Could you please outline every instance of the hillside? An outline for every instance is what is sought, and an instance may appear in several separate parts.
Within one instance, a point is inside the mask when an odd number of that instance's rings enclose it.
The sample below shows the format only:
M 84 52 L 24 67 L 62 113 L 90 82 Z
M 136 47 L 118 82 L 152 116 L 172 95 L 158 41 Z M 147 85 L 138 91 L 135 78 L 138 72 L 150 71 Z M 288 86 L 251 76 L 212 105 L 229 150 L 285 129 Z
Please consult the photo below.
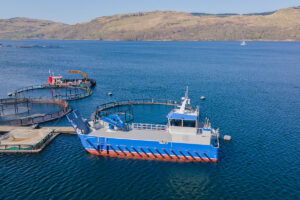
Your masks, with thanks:
M 64 39 L 87 40 L 156 40 L 161 41 L 184 40 L 182 41 L 230 40 L 283 40 L 300 41 L 300 7 L 294 7 L 292 8 L 282 9 L 275 12 L 256 14 L 239 15 L 235 14 L 221 14 L 217 15 L 200 13 L 189 13 L 169 11 L 164 11 L 146 12 L 100 17 L 89 22 L 70 25 L 42 20 L 37 20 L 22 18 L 17 18 L 0 20 L 0 38 L 11 39 Z
M 68 25 L 47 20 L 42 20 L 23 18 L 12 18 L 10 19 L 0 19 L 0 38 L 16 39 L 35 38 L 42 38 L 45 36 L 41 34 L 39 33 L 41 32 L 49 32 L 63 29 L 64 27 L 68 27 L 71 25 Z

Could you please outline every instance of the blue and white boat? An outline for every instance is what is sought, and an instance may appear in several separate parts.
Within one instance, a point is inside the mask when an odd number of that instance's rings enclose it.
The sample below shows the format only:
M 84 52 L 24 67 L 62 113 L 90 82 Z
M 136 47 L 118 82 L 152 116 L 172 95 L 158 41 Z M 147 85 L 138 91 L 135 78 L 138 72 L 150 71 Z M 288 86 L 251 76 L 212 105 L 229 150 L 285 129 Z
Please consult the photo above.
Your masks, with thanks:
M 145 159 L 175 161 L 210 162 L 217 162 L 218 158 L 219 140 L 219 130 L 212 128 L 208 118 L 205 119 L 204 125 L 200 122 L 199 111 L 199 106 L 195 109 L 189 108 L 190 100 L 188 97 L 188 91 L 186 91 L 185 97 L 182 98 L 182 103 L 167 114 L 167 124 L 163 125 L 159 124 L 152 124 L 136 123 L 128 124 L 123 122 L 117 115 L 113 115 L 89 122 L 81 117 L 77 111 L 74 111 L 67 116 L 80 139 L 85 150 L 94 155 L 126 158 Z

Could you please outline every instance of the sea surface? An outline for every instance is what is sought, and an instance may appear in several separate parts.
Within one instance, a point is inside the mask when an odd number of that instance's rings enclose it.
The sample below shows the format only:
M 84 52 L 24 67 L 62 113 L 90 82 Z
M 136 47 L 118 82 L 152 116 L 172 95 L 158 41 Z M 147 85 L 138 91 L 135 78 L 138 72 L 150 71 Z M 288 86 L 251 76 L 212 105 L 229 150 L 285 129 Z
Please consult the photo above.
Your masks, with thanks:
M 273 199 L 300 199 L 300 42 L 248 42 L 248 46 L 240 46 L 240 42 L 114 42 L 92 41 L 46 41 L 36 40 L 18 41 L 0 40 L 0 97 L 5 98 L 9 92 L 22 87 L 41 84 L 47 82 L 49 70 L 69 78 L 82 76 L 67 73 L 68 70 L 81 70 L 98 82 L 93 94 L 89 98 L 70 102 L 74 109 L 79 110 L 88 119 L 98 105 L 109 101 L 143 98 L 154 98 L 179 100 L 184 95 L 185 87 L 188 86 L 192 105 L 200 105 L 202 119 L 210 117 L 213 127 L 219 128 L 222 135 L 232 135 L 232 141 L 228 142 L 221 141 L 219 159 L 218 163 L 177 163 L 109 158 L 93 156 L 85 152 L 76 136 L 60 135 L 39 154 L 18 154 L 10 155 L 0 154 L 0 199 L 110 199 Z M 163 123 L 168 109 L 148 108 L 139 107 L 135 111 L 135 120 Z M 66 118 L 46 124 L 62 126 L 69 125 Z M 206 96 L 205 102 L 200 100 L 200 96 Z M 108 96 L 107 92 L 112 92 L 113 96 Z

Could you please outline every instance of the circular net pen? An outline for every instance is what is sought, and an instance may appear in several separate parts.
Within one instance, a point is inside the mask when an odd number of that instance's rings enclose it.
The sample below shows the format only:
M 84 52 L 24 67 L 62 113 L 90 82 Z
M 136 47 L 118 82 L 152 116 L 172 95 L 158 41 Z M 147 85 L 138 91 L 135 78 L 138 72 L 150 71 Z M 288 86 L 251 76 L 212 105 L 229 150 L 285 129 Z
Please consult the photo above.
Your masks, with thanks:
M 45 85 L 38 85 L 36 86 L 31 86 L 22 88 L 17 90 L 12 93 L 8 95 L 11 96 L 18 98 L 49 99 L 59 99 L 68 101 L 81 99 L 89 96 L 93 93 L 90 87 L 76 86 L 61 86 L 61 87 Z
M 102 118 L 102 117 L 106 117 L 112 114 L 121 114 L 120 117 L 122 121 L 126 122 L 126 123 L 135 121 L 134 115 L 134 113 L 138 114 L 133 109 L 138 110 L 137 106 L 150 105 L 165 106 L 162 108 L 163 107 L 153 108 L 149 108 L 146 112 L 145 107 L 140 108 L 139 111 L 140 115 L 138 115 L 138 118 L 143 118 L 147 119 L 147 116 L 144 115 L 143 111 L 145 111 L 145 113 L 154 112 L 161 114 L 159 110 L 163 108 L 163 112 L 169 112 L 170 110 L 170 106 L 173 107 L 180 106 L 180 104 L 176 101 L 172 100 L 158 99 L 134 99 L 132 100 L 118 101 L 106 103 L 101 105 L 97 106 L 96 110 L 91 116 L 91 120 L 95 121 Z M 189 106 L 187 109 L 193 109 L 195 108 Z M 157 123 L 162 123 L 160 122 L 154 122 Z
M 57 99 L 48 100 L 40 99 L 16 98 L 8 98 L 6 99 L 0 99 L 0 125 L 23 126 L 25 126 L 42 123 L 58 119 L 63 117 L 73 109 L 68 105 L 66 101 L 61 100 Z
M 106 104 L 101 104 L 104 105 L 108 105 L 108 106 L 102 109 L 97 109 L 100 107 L 98 106 L 96 111 L 92 114 L 91 119 L 95 121 L 95 120 L 100 119 L 104 117 L 108 117 L 111 115 L 118 115 L 123 122 L 128 123 L 133 122 L 134 119 L 133 106 L 132 104 L 126 104 L 115 106 L 108 107 L 110 103 Z

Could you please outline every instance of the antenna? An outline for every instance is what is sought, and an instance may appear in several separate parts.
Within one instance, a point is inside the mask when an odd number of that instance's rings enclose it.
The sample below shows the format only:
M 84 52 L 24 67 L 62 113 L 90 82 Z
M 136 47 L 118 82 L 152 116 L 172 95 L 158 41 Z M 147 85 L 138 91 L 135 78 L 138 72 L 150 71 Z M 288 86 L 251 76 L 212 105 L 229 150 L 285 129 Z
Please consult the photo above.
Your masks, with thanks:
M 179 111 L 180 113 L 184 113 L 186 105 L 186 104 L 190 104 L 190 99 L 188 99 L 188 85 L 186 88 L 185 97 L 182 97 L 182 99 L 183 101 L 181 106 L 180 107 Z
M 185 99 L 188 99 L 188 86 L 186 86 Z

